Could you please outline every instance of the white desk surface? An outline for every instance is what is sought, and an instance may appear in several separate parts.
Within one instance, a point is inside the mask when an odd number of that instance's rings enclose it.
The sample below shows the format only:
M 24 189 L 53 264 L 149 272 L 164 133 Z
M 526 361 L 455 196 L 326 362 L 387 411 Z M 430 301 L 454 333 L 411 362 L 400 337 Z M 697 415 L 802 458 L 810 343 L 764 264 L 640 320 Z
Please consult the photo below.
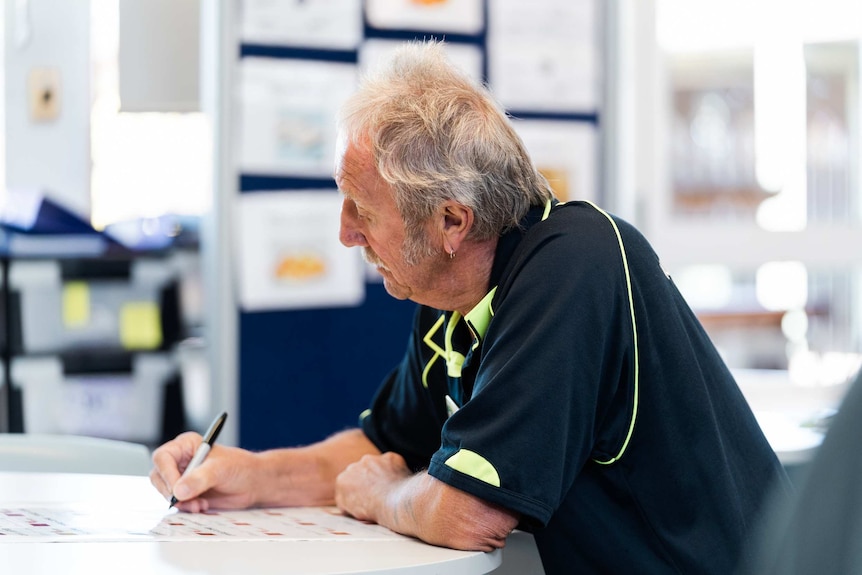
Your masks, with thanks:
M 804 386 L 792 383 L 787 370 L 750 370 L 738 369 L 733 372 L 742 392 L 752 409 L 767 439 L 781 462 L 786 465 L 804 464 L 812 458 L 822 442 L 828 426 L 828 420 L 822 419 L 838 409 L 849 386 L 850 381 L 832 385 L 814 385 Z
M 317 541 L 145 541 L 0 542 L 0 572 L 19 575 L 37 574 L 58 575 L 159 574 L 232 575 L 355 574 L 472 575 L 488 573 L 500 566 L 502 553 L 463 552 L 432 546 L 412 539 L 372 541 L 321 540 Z M 134 500 L 136 508 L 146 505 L 166 507 L 166 503 L 144 477 L 78 474 L 0 472 L 0 506 L 61 504 L 114 501 L 119 505 Z

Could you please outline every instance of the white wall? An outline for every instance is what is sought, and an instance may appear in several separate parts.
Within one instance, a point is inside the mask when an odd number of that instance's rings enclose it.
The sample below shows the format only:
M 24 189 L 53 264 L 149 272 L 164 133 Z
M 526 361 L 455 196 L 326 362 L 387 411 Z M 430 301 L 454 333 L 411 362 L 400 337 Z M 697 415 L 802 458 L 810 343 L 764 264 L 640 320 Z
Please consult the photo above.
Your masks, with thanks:
M 5 160 L 7 188 L 36 188 L 44 191 L 81 214 L 89 214 L 90 164 L 89 132 L 90 112 L 89 1 L 73 0 L 5 0 L 5 62 L 6 70 L 5 93 Z M 30 114 L 28 78 L 34 69 L 54 69 L 59 75 L 59 108 L 55 119 L 35 120 Z

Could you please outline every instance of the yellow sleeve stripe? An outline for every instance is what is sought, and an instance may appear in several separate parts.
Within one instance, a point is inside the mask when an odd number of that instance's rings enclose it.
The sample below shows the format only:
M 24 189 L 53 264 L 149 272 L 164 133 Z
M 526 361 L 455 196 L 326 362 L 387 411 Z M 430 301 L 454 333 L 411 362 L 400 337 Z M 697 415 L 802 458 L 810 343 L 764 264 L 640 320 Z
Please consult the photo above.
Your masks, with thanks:
M 445 465 L 460 472 L 475 478 L 496 487 L 500 487 L 501 483 L 498 473 L 492 464 L 478 453 L 465 449 L 461 449 L 451 456 L 445 461 Z
M 625 275 L 630 311 L 633 338 L 634 356 L 634 387 L 631 419 L 626 437 L 618 453 L 613 457 L 605 461 L 593 460 L 597 463 L 605 465 L 614 463 L 621 458 L 627 447 L 632 436 L 638 410 L 639 390 L 639 359 L 637 331 L 630 273 L 625 249 L 620 232 L 613 218 L 606 212 L 591 202 L 585 201 L 605 217 L 612 226 L 619 244 Z

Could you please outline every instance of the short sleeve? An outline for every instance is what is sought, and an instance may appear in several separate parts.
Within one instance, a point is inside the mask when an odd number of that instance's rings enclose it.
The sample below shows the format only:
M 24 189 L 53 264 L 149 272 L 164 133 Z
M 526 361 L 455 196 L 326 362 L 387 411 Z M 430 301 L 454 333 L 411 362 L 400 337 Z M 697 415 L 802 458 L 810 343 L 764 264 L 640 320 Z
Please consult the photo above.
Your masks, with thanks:
M 400 363 L 381 384 L 374 397 L 370 408 L 360 416 L 360 425 L 367 437 L 383 452 L 394 451 L 403 456 L 409 467 L 415 471 L 427 468 L 431 456 L 440 446 L 441 429 L 446 417 L 446 410 L 443 401 L 445 394 L 445 382 L 422 377 L 426 364 L 433 359 L 427 347 L 422 344 L 422 336 L 443 312 L 419 305 L 416 313 L 406 352 Z
M 591 460 L 616 451 L 627 430 L 633 391 L 631 381 L 632 333 L 623 268 L 612 226 L 598 218 L 579 219 L 577 232 L 555 225 L 553 220 L 535 227 L 513 259 L 508 281 L 500 282 L 493 315 L 483 342 L 483 351 L 472 398 L 444 424 L 441 447 L 433 457 L 429 473 L 442 481 L 526 516 L 533 523 L 544 526 L 569 491 L 580 469 Z

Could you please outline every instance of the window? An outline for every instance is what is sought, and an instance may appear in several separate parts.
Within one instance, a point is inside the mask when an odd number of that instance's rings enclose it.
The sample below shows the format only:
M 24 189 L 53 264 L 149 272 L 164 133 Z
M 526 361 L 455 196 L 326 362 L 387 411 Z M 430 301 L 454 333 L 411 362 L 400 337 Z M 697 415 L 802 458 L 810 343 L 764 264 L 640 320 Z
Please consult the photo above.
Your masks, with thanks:
M 860 72 L 862 44 L 862 5 L 832 0 L 785 3 L 770 1 L 655 0 L 660 79 L 665 88 L 657 97 L 657 131 L 664 133 L 656 196 L 644 199 L 644 227 L 674 279 L 733 369 L 786 369 L 791 381 L 808 386 L 842 383 L 862 365 L 862 187 L 860 180 L 862 91 Z
M 120 112 L 119 67 L 119 0 L 92 0 L 91 5 L 92 110 L 91 121 L 91 147 L 92 169 L 91 188 L 92 222 L 97 229 L 119 221 L 167 214 L 200 215 L 208 210 L 211 202 L 210 168 L 211 164 L 211 135 L 208 121 L 203 113 L 180 113 Z

